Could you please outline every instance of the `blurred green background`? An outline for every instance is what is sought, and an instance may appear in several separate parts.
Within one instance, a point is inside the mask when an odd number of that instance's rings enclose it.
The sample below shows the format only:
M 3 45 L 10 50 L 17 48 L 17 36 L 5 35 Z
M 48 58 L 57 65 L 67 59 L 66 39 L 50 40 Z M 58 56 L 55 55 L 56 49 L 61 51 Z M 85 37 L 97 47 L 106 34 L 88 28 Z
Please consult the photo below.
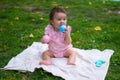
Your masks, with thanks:
M 1 0 L 0 3 L 0 68 L 4 67 L 8 62 L 11 58 L 15 56 L 21 52 L 29 46 L 34 42 L 39 42 L 41 38 L 44 33 L 44 29 L 49 22 L 49 18 L 48 16 L 50 11 L 54 6 L 58 6 L 62 7 L 66 9 L 68 13 L 68 25 L 72 26 L 72 34 L 71 34 L 73 46 L 82 49 L 87 49 L 85 50 L 92 49 L 98 49 L 100 50 L 111 49 L 115 51 L 112 57 L 111 58 L 110 66 L 105 80 L 119 80 L 120 78 L 120 26 L 120 3 L 119 1 L 99 0 Z M 8 71 L 0 70 L 0 80 L 62 80 L 62 78 L 53 76 L 53 75 L 41 69 L 36 69 L 34 73 L 29 72 L 23 73 L 19 71 Z

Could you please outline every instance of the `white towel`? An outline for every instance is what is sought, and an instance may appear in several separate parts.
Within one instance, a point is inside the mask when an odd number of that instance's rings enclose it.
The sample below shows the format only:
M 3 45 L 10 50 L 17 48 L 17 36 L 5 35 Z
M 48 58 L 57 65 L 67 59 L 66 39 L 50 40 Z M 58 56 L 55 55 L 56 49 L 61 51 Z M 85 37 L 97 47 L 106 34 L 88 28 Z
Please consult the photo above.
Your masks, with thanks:
M 48 45 L 47 44 L 43 44 L 39 42 L 34 42 L 30 47 L 26 49 L 22 52 L 16 56 L 11 59 L 7 65 L 3 68 L 1 69 L 8 70 L 20 70 L 24 72 L 28 71 L 33 72 L 37 68 L 42 68 L 47 71 L 51 73 L 55 76 L 57 76 L 61 77 L 66 80 L 104 80 L 108 70 L 110 58 L 112 55 L 114 51 L 106 49 L 107 50 L 102 51 L 95 49 L 90 50 L 86 50 L 75 48 L 74 48 L 77 52 L 78 56 L 76 60 L 76 66 L 68 65 L 67 64 L 67 58 L 52 58 L 52 62 L 53 64 L 49 66 L 41 65 L 39 65 L 39 61 L 41 60 L 41 55 L 43 52 L 44 51 L 48 49 Z M 100 66 L 102 67 L 96 67 L 95 62 L 98 60 L 103 60 L 106 62 Z M 80 58 L 79 55 L 82 55 L 83 57 L 83 59 Z

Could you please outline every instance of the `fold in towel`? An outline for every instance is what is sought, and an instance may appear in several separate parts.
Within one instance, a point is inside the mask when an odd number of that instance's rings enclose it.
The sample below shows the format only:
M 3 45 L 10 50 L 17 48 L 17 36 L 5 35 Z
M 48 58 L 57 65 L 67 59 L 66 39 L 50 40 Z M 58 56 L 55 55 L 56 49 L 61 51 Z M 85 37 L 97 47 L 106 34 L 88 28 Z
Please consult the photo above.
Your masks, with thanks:
M 77 54 L 76 65 L 77 66 L 67 65 L 67 58 L 52 58 L 52 63 L 54 64 L 47 66 L 43 65 L 39 65 L 39 61 L 41 60 L 41 55 L 44 51 L 48 49 L 48 45 L 47 44 L 43 44 L 39 42 L 34 42 L 30 47 L 26 49 L 22 52 L 16 56 L 11 59 L 7 65 L 3 68 L 1 69 L 8 70 L 20 70 L 24 72 L 28 71 L 33 72 L 37 68 L 42 68 L 47 71 L 51 73 L 55 76 L 57 76 L 61 77 L 66 80 L 104 80 L 108 70 L 110 58 L 112 55 L 114 51 L 112 50 L 107 49 L 103 51 L 102 51 L 95 49 L 90 50 L 86 50 L 75 48 L 74 48 L 78 55 Z M 98 68 L 95 63 L 95 62 L 99 60 L 102 60 L 106 62 L 102 64 Z M 84 58 L 80 58 L 79 55 L 82 55 L 83 57 Z

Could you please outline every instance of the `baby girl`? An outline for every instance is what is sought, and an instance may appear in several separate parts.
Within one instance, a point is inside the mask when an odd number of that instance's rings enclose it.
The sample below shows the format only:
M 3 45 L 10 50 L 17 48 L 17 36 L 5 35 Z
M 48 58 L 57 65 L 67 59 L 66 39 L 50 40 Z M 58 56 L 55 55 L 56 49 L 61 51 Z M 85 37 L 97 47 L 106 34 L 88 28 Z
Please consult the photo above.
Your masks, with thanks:
M 51 11 L 49 15 L 50 21 L 50 25 L 49 23 L 45 29 L 45 34 L 42 39 L 41 41 L 42 43 L 46 43 L 48 44 L 48 48 L 50 48 L 44 52 L 43 52 L 42 56 L 42 60 L 38 63 L 41 65 L 51 65 L 52 63 L 51 58 L 61 58 L 65 57 L 68 58 L 67 64 L 70 65 L 75 65 L 76 57 L 76 53 L 73 49 L 72 46 L 72 42 L 70 34 L 71 33 L 70 26 L 67 27 L 65 31 L 66 32 L 61 32 L 60 33 L 59 28 L 61 25 L 65 25 L 66 27 L 67 21 L 67 15 L 66 11 L 62 8 L 56 7 L 54 7 Z M 44 39 L 46 36 L 48 40 L 46 42 Z

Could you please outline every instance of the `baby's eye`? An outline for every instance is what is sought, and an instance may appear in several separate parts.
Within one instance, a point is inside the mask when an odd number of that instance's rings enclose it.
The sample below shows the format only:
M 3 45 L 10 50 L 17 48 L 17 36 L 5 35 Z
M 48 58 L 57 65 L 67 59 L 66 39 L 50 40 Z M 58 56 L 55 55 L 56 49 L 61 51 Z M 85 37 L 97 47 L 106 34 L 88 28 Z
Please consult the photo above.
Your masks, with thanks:
M 65 20 L 66 20 L 66 18 L 62 19 Z
M 59 18 L 56 20 L 60 21 L 62 19 Z

